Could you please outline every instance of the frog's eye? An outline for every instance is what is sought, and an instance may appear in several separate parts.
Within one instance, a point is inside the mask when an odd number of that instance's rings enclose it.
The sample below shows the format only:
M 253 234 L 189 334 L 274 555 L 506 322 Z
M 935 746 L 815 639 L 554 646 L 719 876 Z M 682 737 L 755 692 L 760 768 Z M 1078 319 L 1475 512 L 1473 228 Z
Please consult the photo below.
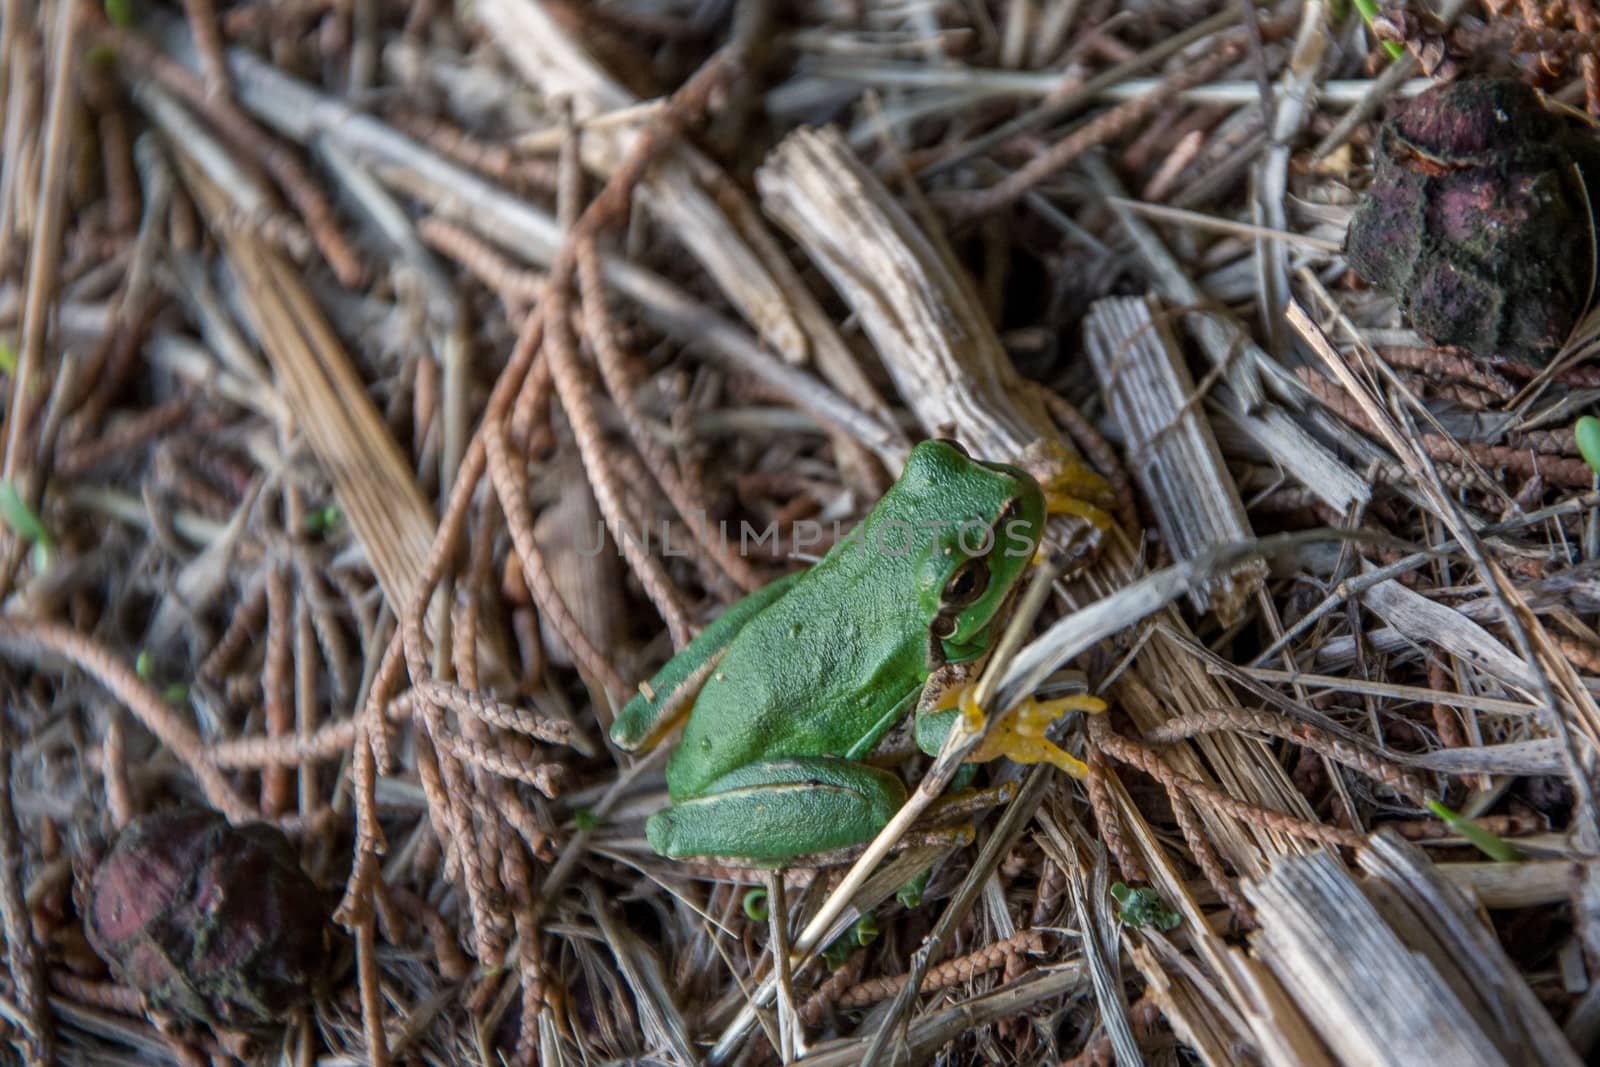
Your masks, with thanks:
M 941 610 L 945 612 L 964 609 L 978 599 L 987 589 L 990 579 L 990 570 L 986 559 L 981 557 L 966 560 L 948 580 L 941 596 Z

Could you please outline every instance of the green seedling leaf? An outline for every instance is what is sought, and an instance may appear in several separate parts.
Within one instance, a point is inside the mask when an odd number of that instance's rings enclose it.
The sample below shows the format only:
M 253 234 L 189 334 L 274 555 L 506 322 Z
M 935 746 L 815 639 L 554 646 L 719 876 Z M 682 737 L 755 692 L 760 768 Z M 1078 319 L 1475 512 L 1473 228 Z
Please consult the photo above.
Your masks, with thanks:
M 829 945 L 822 953 L 822 958 L 830 970 L 836 970 L 844 964 L 856 947 L 848 933 Z
M 744 912 L 748 918 L 756 922 L 766 922 L 770 916 L 768 905 L 768 892 L 764 889 L 751 889 L 744 894 L 742 904 Z
M 859 918 L 853 926 L 823 951 L 822 956 L 830 969 L 836 969 L 842 965 L 858 947 L 864 947 L 874 942 L 879 934 L 879 928 L 873 914 L 869 912 Z
M 581 808 L 574 811 L 573 816 L 575 827 L 580 831 L 587 831 L 595 829 L 601 824 L 601 818 L 589 809 Z
M 1600 419 L 1587 415 L 1579 418 L 1574 427 L 1576 443 L 1580 453 L 1591 469 L 1600 475 Z
M 1437 800 L 1428 800 L 1428 808 L 1439 818 L 1470 843 L 1496 862 L 1520 862 L 1526 858 L 1523 853 L 1507 841 L 1445 806 Z
M 1165 904 L 1157 890 L 1151 887 L 1132 888 L 1118 881 L 1110 887 L 1110 893 L 1119 906 L 1119 919 L 1124 925 L 1134 928 L 1151 927 L 1168 932 L 1181 924 L 1181 916 Z
M 1354 0 L 1355 6 L 1360 13 L 1370 29 L 1373 21 L 1378 13 L 1378 6 L 1375 0 Z M 1405 53 L 1405 49 L 1397 42 L 1389 41 L 1383 41 L 1383 47 L 1392 59 L 1398 59 Z
M 183 682 L 166 685 L 162 691 L 162 699 L 169 704 L 181 704 L 187 701 L 190 688 Z
M 140 679 L 150 681 L 153 671 L 153 658 L 148 649 L 143 649 L 138 654 L 135 661 L 135 672 Z
M 43 521 L 23 499 L 15 484 L 9 481 L 0 481 L 0 518 L 19 538 L 32 544 L 35 569 L 42 571 L 48 568 L 53 547 L 53 539 Z
M 896 896 L 899 903 L 908 910 L 918 907 L 922 900 L 933 869 L 929 868 L 920 873 L 898 890 Z
M 309 512 L 305 515 L 303 520 L 306 531 L 310 533 L 322 533 L 330 530 L 337 526 L 342 519 L 342 512 L 335 504 Z
M 14 343 L 8 338 L 0 338 L 0 370 L 9 375 L 14 375 L 16 370 L 18 356 Z
M 104 9 L 107 20 L 115 27 L 124 28 L 132 26 L 135 21 L 134 0 L 104 0 Z
M 114 66 L 118 57 L 117 48 L 107 43 L 101 43 L 90 46 L 84 53 L 84 61 L 88 66 L 96 68 L 105 68 Z

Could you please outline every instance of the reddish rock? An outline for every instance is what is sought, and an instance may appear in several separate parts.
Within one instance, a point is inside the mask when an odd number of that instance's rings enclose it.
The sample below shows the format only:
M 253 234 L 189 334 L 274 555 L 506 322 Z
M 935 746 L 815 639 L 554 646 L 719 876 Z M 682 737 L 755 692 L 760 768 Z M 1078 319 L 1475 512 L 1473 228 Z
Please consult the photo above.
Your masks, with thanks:
M 1591 285 L 1591 212 L 1584 182 L 1600 179 L 1600 152 L 1593 137 L 1544 107 L 1533 89 L 1510 79 L 1475 79 L 1436 86 L 1403 105 L 1381 129 L 1373 182 L 1351 221 L 1345 248 L 1350 264 L 1364 279 L 1394 296 L 1414 328 L 1433 344 L 1458 346 L 1483 359 L 1503 358 L 1535 365 L 1546 363 L 1565 341 L 1586 307 Z
M 277 1023 L 312 997 L 313 988 L 327 975 L 331 954 L 330 901 L 300 869 L 292 844 L 276 828 L 262 824 L 234 827 L 215 812 L 191 809 L 157 813 L 135 820 L 123 829 L 91 874 L 84 904 L 85 930 L 92 945 L 120 980 L 140 990 L 155 1009 L 216 1026 L 247 1029 Z

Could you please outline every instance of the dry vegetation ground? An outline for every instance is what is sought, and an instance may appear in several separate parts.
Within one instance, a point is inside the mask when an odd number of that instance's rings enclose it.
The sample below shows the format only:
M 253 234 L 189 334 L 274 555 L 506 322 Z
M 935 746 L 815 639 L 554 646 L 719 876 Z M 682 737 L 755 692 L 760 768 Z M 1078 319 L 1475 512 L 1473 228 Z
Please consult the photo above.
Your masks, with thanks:
M 1594 797 L 1600 501 L 1568 426 L 1600 393 L 1581 338 L 1543 374 L 1429 347 L 1347 269 L 1340 248 L 1384 110 L 1437 78 L 1513 73 L 1581 113 L 1600 114 L 1600 27 L 1592 0 L 1414 4 L 1367 23 L 1349 2 L 1214 0 L 747 0 L 185 0 L 6 0 L 0 10 L 0 331 L 6 393 L 0 549 L 0 909 L 7 952 L 0 1027 L 26 1062 L 726 1063 L 1577 1063 L 1600 1038 L 1600 813 Z M 1118 487 L 1117 520 L 1094 559 L 1039 592 L 1040 622 L 991 666 L 988 693 L 1087 683 L 1114 708 L 1061 734 L 1093 767 L 1083 784 L 1047 768 L 986 767 L 1017 799 L 974 817 L 976 842 L 956 849 L 893 829 L 863 861 L 785 876 L 663 861 L 644 844 L 641 819 L 664 801 L 661 762 L 612 751 L 604 729 L 633 686 L 730 602 L 816 554 L 879 498 L 915 440 L 939 433 L 993 459 L 1035 455 L 1040 440 L 1076 447 Z M 282 825 L 337 908 L 342 965 L 304 1016 L 264 1035 L 217 1034 L 153 1015 L 89 952 L 72 892 L 74 861 L 137 814 L 182 803 Z M 1123 925 L 1114 882 L 1154 887 L 1177 925 Z M 1498 863 L 1428 809 L 1430 799 L 1475 819 Z M 718 524 L 780 532 L 745 553 L 718 540 Z M 869 910 L 877 939 L 816 956 Z M 896 887 L 932 863 L 921 905 L 896 903 Z M 767 886 L 770 919 L 746 916 L 749 885 Z M 598 525 L 635 534 L 591 553 Z M 951 750 L 911 803 L 933 799 Z

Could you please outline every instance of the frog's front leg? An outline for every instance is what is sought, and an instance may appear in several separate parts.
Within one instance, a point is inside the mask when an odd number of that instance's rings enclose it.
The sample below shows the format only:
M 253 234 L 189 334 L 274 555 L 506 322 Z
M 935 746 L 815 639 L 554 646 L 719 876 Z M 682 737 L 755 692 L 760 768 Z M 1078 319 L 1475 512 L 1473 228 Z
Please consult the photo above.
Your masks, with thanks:
M 1039 481 L 1044 494 L 1047 514 L 1071 515 L 1087 521 L 1101 535 L 1117 524 L 1110 513 L 1117 507 L 1117 497 L 1109 482 L 1081 459 L 1056 442 L 1041 440 L 1032 448 L 1025 464 Z
M 670 857 L 725 856 L 771 863 L 860 844 L 873 838 L 907 799 L 904 783 L 890 772 L 831 755 L 756 762 L 732 772 L 713 782 L 703 795 L 681 801 L 649 818 L 645 835 L 656 852 Z

